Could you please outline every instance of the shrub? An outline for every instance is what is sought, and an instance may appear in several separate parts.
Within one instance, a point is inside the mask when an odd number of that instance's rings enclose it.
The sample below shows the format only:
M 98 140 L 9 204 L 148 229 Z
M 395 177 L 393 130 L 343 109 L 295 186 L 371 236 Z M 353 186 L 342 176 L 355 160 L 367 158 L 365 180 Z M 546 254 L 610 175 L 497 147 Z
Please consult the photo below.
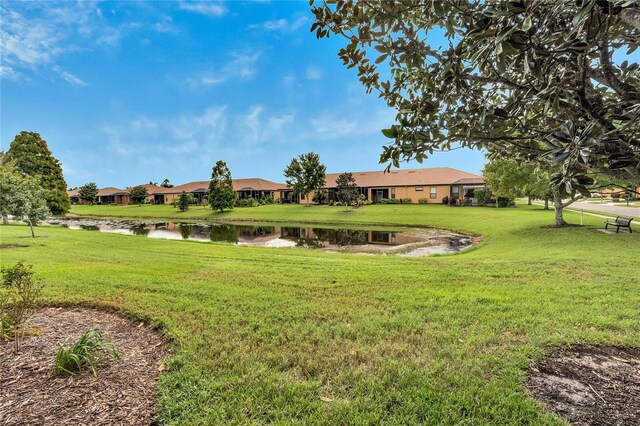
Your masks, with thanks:
M 121 355 L 109 337 L 96 330 L 89 330 L 81 336 L 76 343 L 69 347 L 61 346 L 56 354 L 53 373 L 55 376 L 64 373 L 73 375 L 81 371 L 85 368 L 89 368 L 95 377 L 97 373 L 96 369 L 98 364 L 104 361 L 114 358 L 118 359 Z
M 419 198 L 418 203 L 421 204 L 428 204 L 428 199 L 426 198 Z
M 379 200 L 380 204 L 400 204 L 400 200 L 398 199 L 383 198 Z
M 236 207 L 256 207 L 260 205 L 258 201 L 251 197 L 248 198 L 236 200 Z
M 478 188 L 474 190 L 474 198 L 476 198 L 478 206 L 479 205 L 485 205 L 485 204 L 487 200 L 487 193 L 486 189 L 482 188 Z
M 29 316 L 35 308 L 43 286 L 39 281 L 33 279 L 32 265 L 25 266 L 23 262 L 19 262 L 12 267 L 2 269 L 2 274 L 3 278 L 0 290 L 0 328 L 2 333 L 7 335 L 14 333 L 15 352 L 18 353 L 21 340 L 23 336 L 26 323 Z
M 508 207 L 511 201 L 509 197 L 497 197 L 497 203 L 498 207 Z
M 411 198 L 404 198 L 400 199 L 400 204 L 412 204 L 413 202 Z
M 450 206 L 456 206 L 457 204 L 457 198 L 455 196 L 451 196 L 450 198 L 449 196 L 448 202 Z
M 261 198 L 258 202 L 262 205 L 274 204 L 275 202 L 275 200 L 273 196 L 271 194 L 270 196 L 266 196 Z

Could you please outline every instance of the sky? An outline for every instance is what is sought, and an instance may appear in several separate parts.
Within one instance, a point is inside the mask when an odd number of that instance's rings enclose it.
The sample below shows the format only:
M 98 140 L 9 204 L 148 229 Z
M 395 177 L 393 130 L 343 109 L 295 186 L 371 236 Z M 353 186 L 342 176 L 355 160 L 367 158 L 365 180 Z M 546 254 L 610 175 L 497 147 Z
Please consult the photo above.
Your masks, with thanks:
M 174 184 L 210 179 L 211 169 L 217 160 L 225 160 L 235 178 L 259 177 L 283 183 L 283 171 L 292 158 L 309 151 L 317 152 L 330 172 L 382 170 L 385 166 L 378 163 L 382 145 L 390 142 L 379 131 L 392 125 L 396 113 L 375 95 L 367 95 L 354 70 L 346 70 L 336 53 L 346 42 L 338 37 L 318 40 L 309 30 L 313 20 L 308 1 L 237 1 L 215 2 L 160 1 L 112 2 L 77 1 L 15 2 L 1 0 L 0 149 L 5 150 L 20 130 L 38 131 L 62 166 L 69 188 L 95 181 L 100 186 L 125 187 L 167 178 Z M 461 149 L 436 155 L 422 163 L 402 163 L 402 168 L 427 167 L 450 167 L 479 174 L 485 161 L 482 152 Z

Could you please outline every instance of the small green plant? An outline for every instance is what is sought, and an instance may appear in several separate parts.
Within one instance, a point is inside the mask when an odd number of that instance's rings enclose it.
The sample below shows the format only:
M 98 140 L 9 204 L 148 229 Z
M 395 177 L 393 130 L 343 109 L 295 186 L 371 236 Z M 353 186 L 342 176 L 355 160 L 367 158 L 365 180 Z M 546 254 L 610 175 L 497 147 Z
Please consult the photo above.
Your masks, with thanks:
M 418 200 L 418 204 L 428 204 L 428 199 L 426 198 L 419 198 Z
M 39 281 L 33 279 L 32 265 L 26 265 L 22 262 L 19 262 L 12 267 L 2 268 L 2 282 L 0 285 L 0 337 L 9 337 L 13 332 L 14 340 L 14 349 L 16 353 L 19 352 L 20 343 L 24 334 L 26 322 L 29 316 L 35 308 L 43 286 Z
M 66 374 L 73 375 L 88 367 L 96 377 L 97 373 L 97 366 L 102 362 L 112 359 L 118 359 L 121 355 L 109 337 L 96 330 L 89 330 L 81 336 L 79 340 L 71 346 L 67 347 L 62 345 L 56 354 L 53 375 Z

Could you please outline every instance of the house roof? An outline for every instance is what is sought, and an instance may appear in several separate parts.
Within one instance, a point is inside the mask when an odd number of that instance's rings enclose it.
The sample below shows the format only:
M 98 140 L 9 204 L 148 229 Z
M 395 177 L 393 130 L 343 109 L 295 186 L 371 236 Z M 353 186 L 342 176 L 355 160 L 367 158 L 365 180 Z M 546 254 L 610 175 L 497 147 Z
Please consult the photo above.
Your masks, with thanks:
M 286 185 L 259 178 L 247 178 L 245 179 L 232 179 L 234 191 L 248 190 L 259 191 L 273 191 L 287 187 Z M 208 191 L 210 181 L 196 181 L 168 188 L 160 188 L 161 191 L 154 193 L 165 194 L 173 194 L 180 193 L 183 191 L 192 193 L 195 192 L 203 192 Z
M 120 189 L 113 187 L 105 187 L 98 190 L 97 196 L 109 196 L 122 195 L 126 195 L 129 193 L 125 190 Z
M 475 184 L 476 183 L 484 183 L 484 177 L 466 172 L 446 167 L 439 168 L 428 168 L 396 170 L 386 173 L 382 171 L 356 172 L 352 173 L 357 185 L 361 187 L 377 187 L 427 185 Z M 327 187 L 337 187 L 336 180 L 341 173 L 331 173 L 326 175 Z
M 70 197 L 78 197 L 79 193 L 79 189 L 72 189 L 74 190 L 69 190 L 67 191 L 67 195 Z

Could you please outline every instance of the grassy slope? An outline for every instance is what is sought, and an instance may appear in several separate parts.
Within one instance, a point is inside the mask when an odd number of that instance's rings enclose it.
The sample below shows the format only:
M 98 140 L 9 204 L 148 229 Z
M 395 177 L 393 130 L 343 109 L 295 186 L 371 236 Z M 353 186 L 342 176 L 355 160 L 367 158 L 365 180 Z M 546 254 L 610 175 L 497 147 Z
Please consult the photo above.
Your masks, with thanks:
M 279 249 L 161 240 L 51 228 L 37 229 L 45 238 L 31 240 L 24 226 L 1 227 L 3 243 L 29 244 L 28 248 L 1 250 L 3 266 L 26 258 L 46 281 L 46 297 L 53 303 L 76 303 L 114 307 L 160 323 L 176 343 L 175 352 L 161 381 L 159 405 L 162 418 L 176 424 L 230 423 L 383 424 L 439 423 L 484 424 L 561 423 L 538 408 L 521 388 L 525 369 L 553 345 L 581 342 L 622 344 L 640 347 L 639 234 L 604 235 L 596 230 L 602 220 L 585 216 L 585 228 L 544 229 L 553 216 L 537 207 L 510 209 L 450 208 L 442 206 L 369 206 L 348 214 L 332 207 L 269 206 L 226 213 L 226 219 L 237 219 L 418 224 L 464 230 L 486 236 L 482 247 L 462 254 L 417 259 L 325 253 L 293 249 Z M 128 212 L 129 207 L 98 207 Z M 576 223 L 578 215 L 567 214 L 568 219 Z

